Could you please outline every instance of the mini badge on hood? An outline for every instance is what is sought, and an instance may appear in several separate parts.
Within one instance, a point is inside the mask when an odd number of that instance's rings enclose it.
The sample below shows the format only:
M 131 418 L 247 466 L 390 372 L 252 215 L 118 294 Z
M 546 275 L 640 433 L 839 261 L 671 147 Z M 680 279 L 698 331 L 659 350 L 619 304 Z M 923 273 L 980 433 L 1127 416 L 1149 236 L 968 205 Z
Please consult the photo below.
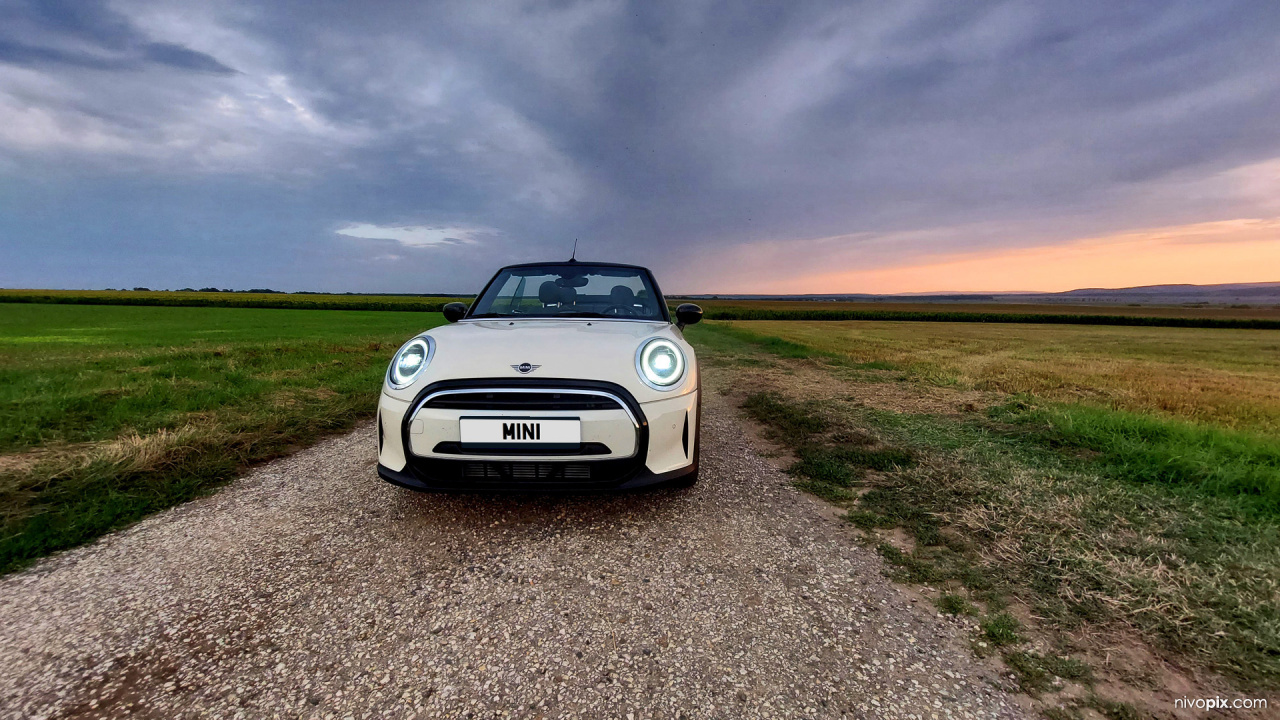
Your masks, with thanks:
M 542 366 L 536 365 L 526 362 L 515 365 L 510 365 L 513 369 L 522 374 L 528 374 Z

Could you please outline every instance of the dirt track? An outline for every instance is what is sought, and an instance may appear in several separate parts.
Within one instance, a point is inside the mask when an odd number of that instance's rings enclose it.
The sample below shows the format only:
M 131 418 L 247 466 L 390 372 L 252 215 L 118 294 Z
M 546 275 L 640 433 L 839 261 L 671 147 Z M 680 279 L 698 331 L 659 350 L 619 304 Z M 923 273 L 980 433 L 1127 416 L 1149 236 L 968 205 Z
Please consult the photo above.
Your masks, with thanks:
M 1021 709 L 971 653 L 963 630 L 910 601 L 882 577 L 879 558 L 752 451 L 723 400 L 706 397 L 702 481 L 696 488 L 611 497 L 496 498 L 417 495 L 376 479 L 371 425 L 262 468 L 211 497 L 158 515 L 132 528 L 0 581 L 0 717 L 398 717 L 609 718 L 801 717 L 918 718 L 1022 717 Z

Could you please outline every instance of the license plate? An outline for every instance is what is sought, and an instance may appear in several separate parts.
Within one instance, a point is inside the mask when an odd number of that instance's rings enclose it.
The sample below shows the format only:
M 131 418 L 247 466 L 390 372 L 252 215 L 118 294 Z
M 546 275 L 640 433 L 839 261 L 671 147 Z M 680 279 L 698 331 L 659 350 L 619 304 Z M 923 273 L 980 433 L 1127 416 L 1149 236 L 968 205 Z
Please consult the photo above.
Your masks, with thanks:
M 459 423 L 461 446 L 467 449 L 499 449 L 517 447 L 527 447 L 531 449 L 579 449 L 581 441 L 581 426 L 580 419 L 504 418 L 460 418 Z

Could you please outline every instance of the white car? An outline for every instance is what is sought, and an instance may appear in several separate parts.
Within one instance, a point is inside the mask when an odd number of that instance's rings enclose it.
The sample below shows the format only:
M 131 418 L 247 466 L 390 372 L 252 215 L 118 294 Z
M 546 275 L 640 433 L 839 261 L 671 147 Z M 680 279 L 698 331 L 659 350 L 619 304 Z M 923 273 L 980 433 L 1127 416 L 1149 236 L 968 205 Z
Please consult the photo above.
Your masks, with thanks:
M 429 330 L 408 341 L 395 355 L 386 374 L 378 410 L 379 476 L 392 483 L 416 490 L 539 490 L 628 489 L 668 482 L 689 485 L 698 479 L 700 390 L 696 353 L 683 337 L 682 327 L 700 321 L 703 311 L 695 305 L 680 305 L 674 323 L 651 272 L 639 266 L 571 261 L 517 265 L 501 268 L 470 307 L 456 302 L 443 308 L 450 324 Z

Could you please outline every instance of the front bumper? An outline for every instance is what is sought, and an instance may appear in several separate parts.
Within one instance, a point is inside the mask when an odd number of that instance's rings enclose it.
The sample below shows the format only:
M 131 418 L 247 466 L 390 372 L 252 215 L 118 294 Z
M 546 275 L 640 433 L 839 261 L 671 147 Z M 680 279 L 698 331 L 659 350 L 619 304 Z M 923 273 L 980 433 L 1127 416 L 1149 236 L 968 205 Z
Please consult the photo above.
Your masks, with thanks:
M 409 403 L 383 394 L 378 413 L 379 451 L 378 476 L 396 485 L 421 491 L 557 491 L 628 490 L 674 481 L 697 473 L 700 397 L 698 388 L 680 395 L 640 404 L 622 387 L 604 381 L 541 379 L 488 379 L 438 382 L 426 387 Z M 458 417 L 479 412 L 516 418 L 534 411 L 539 416 L 578 417 L 582 422 L 583 451 L 574 453 L 526 451 L 520 454 L 468 451 L 458 444 Z M 500 389 L 534 397 L 556 393 L 600 393 L 619 402 L 609 407 L 567 410 L 552 406 L 514 410 L 488 407 L 459 410 L 456 403 L 441 403 L 440 396 L 494 393 Z

